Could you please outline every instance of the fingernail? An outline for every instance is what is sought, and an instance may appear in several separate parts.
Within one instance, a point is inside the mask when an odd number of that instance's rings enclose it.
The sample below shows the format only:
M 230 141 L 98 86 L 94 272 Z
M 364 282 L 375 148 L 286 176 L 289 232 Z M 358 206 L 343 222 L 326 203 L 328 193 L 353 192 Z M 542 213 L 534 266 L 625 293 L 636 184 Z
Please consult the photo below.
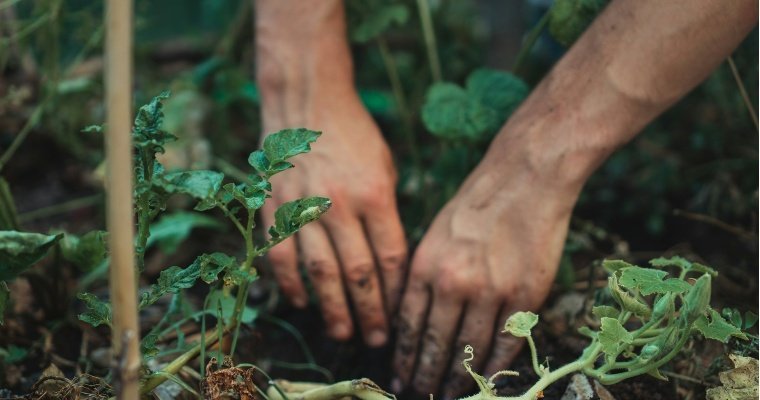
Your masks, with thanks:
M 367 344 L 373 347 L 377 347 L 381 346 L 385 344 L 387 340 L 387 334 L 382 330 L 378 330 L 371 331 L 367 338 Z
M 401 380 L 398 378 L 394 378 L 391 382 L 390 386 L 392 391 L 397 394 L 401 392 L 403 390 L 403 386 Z
M 330 331 L 333 338 L 340 340 L 347 339 L 351 333 L 349 325 L 344 323 L 337 323 L 332 327 Z

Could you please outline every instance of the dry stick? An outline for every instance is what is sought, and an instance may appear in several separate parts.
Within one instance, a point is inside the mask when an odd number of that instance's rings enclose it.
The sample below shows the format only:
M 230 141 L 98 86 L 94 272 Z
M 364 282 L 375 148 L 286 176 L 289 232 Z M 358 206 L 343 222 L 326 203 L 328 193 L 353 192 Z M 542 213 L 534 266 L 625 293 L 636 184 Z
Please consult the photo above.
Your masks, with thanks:
M 696 221 L 705 223 L 713 226 L 735 235 L 749 242 L 757 242 L 757 236 L 751 232 L 745 230 L 739 227 L 734 226 L 708 215 L 700 214 L 677 209 L 675 209 L 672 214 Z
M 757 131 L 758 127 L 758 118 L 751 101 L 747 93 L 746 89 L 740 76 L 737 68 L 733 59 L 730 55 L 727 60 L 744 102 L 749 112 Z
M 106 71 L 105 75 L 107 122 L 106 140 L 107 170 L 107 224 L 111 261 L 109 282 L 113 312 L 113 326 L 112 337 L 115 392 L 118 399 L 135 400 L 139 398 L 139 379 L 140 360 L 136 286 L 133 217 L 132 184 L 131 102 L 132 74 L 132 0 L 108 0 L 106 6 Z

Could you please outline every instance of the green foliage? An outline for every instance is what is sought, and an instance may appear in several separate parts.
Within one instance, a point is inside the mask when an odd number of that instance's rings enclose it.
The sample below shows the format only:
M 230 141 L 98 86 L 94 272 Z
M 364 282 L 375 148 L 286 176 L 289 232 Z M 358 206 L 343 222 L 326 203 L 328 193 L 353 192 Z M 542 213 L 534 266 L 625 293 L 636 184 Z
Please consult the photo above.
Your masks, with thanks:
M 149 247 L 155 244 L 166 254 L 173 254 L 177 249 L 179 245 L 187 239 L 193 229 L 202 228 L 221 229 L 222 225 L 220 222 L 213 218 L 202 214 L 182 211 L 179 211 L 162 217 L 150 226 L 150 235 L 147 242 L 147 246 Z
M 705 338 L 712 339 L 727 343 L 730 338 L 733 337 L 746 340 L 747 336 L 742 332 L 740 328 L 733 325 L 727 321 L 716 311 L 712 309 L 709 309 L 709 314 L 705 315 L 700 315 L 694 324 L 694 329 L 703 335 Z
M 380 36 L 394 25 L 402 25 L 406 23 L 409 18 L 410 13 L 408 7 L 404 4 L 398 1 L 373 0 L 369 1 L 354 1 L 346 3 L 348 17 L 349 31 L 349 37 L 354 42 L 361 43 L 365 43 Z
M 601 317 L 601 330 L 599 331 L 598 338 L 602 350 L 606 355 L 614 357 L 618 355 L 626 346 L 630 345 L 633 339 L 633 335 L 625 329 L 617 319 L 608 317 Z
M 595 18 L 607 4 L 610 0 L 555 0 L 549 12 L 549 31 L 554 38 L 560 43 L 567 47 L 574 43 L 588 27 Z
M 688 290 L 690 286 L 687 282 L 675 278 L 663 279 L 669 274 L 665 271 L 633 267 L 623 268 L 619 284 L 629 290 L 637 290 L 643 295 L 649 295 L 655 293 L 682 293 Z
M 112 311 L 109 303 L 99 300 L 95 295 L 88 293 L 80 293 L 77 297 L 84 302 L 88 310 L 84 313 L 79 315 L 78 318 L 82 321 L 96 327 L 103 325 L 111 327 L 112 321 Z
M 163 296 L 170 293 L 178 293 L 180 290 L 189 288 L 193 286 L 199 277 L 201 272 L 201 264 L 200 258 L 184 269 L 177 266 L 173 266 L 162 271 L 159 276 L 157 283 L 151 286 L 148 292 L 142 294 L 139 304 L 139 309 L 143 309 L 159 300 Z
M 222 173 L 204 170 L 197 170 L 193 171 L 185 171 L 170 173 L 154 178 L 153 184 L 158 188 L 162 189 L 168 194 L 186 194 L 196 199 L 201 200 L 211 197 L 219 191 L 224 177 Z
M 509 333 L 514 336 L 519 337 L 527 337 L 531 335 L 531 330 L 538 322 L 538 315 L 531 312 L 516 312 L 509 317 L 506 322 L 502 332 Z
M 253 152 L 249 157 L 248 163 L 267 178 L 277 173 L 293 167 L 293 164 L 285 161 L 294 156 L 310 151 L 310 143 L 313 143 L 322 133 L 302 128 L 296 129 L 285 129 L 269 135 L 263 141 L 262 149 Z
M 200 256 L 197 261 L 200 265 L 200 278 L 205 282 L 210 284 L 217 280 L 220 272 L 225 271 L 232 273 L 229 271 L 238 271 L 237 267 L 238 265 L 236 258 L 220 252 L 216 252 L 211 254 L 205 254 Z M 236 281 L 236 285 L 242 282 Z
M 24 348 L 18 347 L 10 344 L 7 348 L 0 348 L 0 360 L 2 360 L 2 363 L 7 365 L 10 364 L 14 364 L 18 363 L 22 361 L 26 358 L 28 354 L 28 350 Z
M 162 111 L 163 106 L 162 101 L 170 97 L 169 91 L 162 93 L 155 97 L 147 104 L 141 107 L 138 111 L 134 121 L 133 138 L 133 145 L 138 149 L 144 151 L 148 154 L 164 153 L 164 144 L 176 140 L 175 136 L 161 129 L 163 121 L 164 115 Z
M 13 279 L 19 274 L 39 261 L 47 254 L 49 249 L 64 237 L 62 234 L 54 235 L 47 235 L 14 231 L 0 231 L 0 281 Z
M 232 318 L 235 313 L 236 299 L 230 296 L 226 296 L 223 291 L 216 290 L 209 294 L 208 300 L 211 308 L 215 309 L 221 305 L 222 319 L 225 324 L 229 324 Z M 245 306 L 239 322 L 246 324 L 252 323 L 258 315 L 258 310 L 247 306 Z
M 526 97 L 529 91 L 528 86 L 520 79 L 509 73 L 495 70 L 479 69 L 469 75 L 464 89 L 452 83 L 437 83 L 430 87 L 422 111 L 422 119 L 427 129 L 434 135 L 449 140 L 465 140 L 475 142 L 487 142 L 501 127 L 509 116 Z
M 103 231 L 91 231 L 80 237 L 70 234 L 66 234 L 60 242 L 61 254 L 64 259 L 70 262 L 83 271 L 90 271 L 94 269 L 104 261 L 108 257 L 107 240 L 107 232 Z
M 276 240 L 282 240 L 296 233 L 300 228 L 309 223 L 316 220 L 330 208 L 331 204 L 329 199 L 321 197 L 309 197 L 284 203 L 275 211 L 275 223 L 269 230 L 271 237 Z

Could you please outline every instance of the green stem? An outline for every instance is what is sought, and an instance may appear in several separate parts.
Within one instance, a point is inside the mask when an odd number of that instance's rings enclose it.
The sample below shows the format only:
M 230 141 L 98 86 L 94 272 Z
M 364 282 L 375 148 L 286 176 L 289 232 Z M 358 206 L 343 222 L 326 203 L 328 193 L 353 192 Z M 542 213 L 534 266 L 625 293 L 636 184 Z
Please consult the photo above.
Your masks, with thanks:
M 37 219 L 45 218 L 69 212 L 102 203 L 104 196 L 101 192 L 94 195 L 74 199 L 61 203 L 41 208 L 18 215 L 19 222 L 25 222 Z
M 428 0 L 417 0 L 417 5 L 419 13 L 428 59 L 430 64 L 431 72 L 434 82 L 442 82 L 442 75 L 440 61 L 437 49 L 435 33 L 433 27 L 431 12 L 429 7 Z
M 520 70 L 528 57 L 533 47 L 537 41 L 548 22 L 549 18 L 549 11 L 547 11 L 541 18 L 537 24 L 533 27 L 526 38 L 525 42 L 518 53 L 512 69 L 513 73 L 517 74 Z
M 544 374 L 544 370 L 540 368 L 538 361 L 537 349 L 536 348 L 535 343 L 531 336 L 528 336 L 527 339 L 531 354 L 531 359 L 533 368 L 536 374 L 541 378 Z
M 740 76 L 737 68 L 733 59 L 730 55 L 727 60 L 733 76 L 736 82 L 741 95 L 746 107 L 755 126 L 756 130 L 758 129 L 758 118 L 743 82 Z
M 242 315 L 244 311 L 249 285 L 247 278 L 238 288 L 234 313 L 232 320 L 234 323 L 234 331 L 230 354 L 234 354 L 238 340 Z M 241 267 L 244 273 L 249 273 L 254 259 L 257 255 L 253 241 L 253 230 L 255 227 L 255 210 L 249 210 L 245 233 L 246 251 L 246 259 Z

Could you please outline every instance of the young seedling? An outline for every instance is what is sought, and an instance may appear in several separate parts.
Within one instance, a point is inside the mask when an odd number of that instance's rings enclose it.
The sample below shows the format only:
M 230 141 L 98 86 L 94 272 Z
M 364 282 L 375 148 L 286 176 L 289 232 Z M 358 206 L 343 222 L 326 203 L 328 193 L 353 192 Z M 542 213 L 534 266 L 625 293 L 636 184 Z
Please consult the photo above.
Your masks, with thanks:
M 716 311 L 710 307 L 711 283 L 717 272 L 706 266 L 677 257 L 650 260 L 651 268 L 642 268 L 620 260 L 605 260 L 602 265 L 610 273 L 607 289 L 614 300 L 615 305 L 601 305 L 593 308 L 593 315 L 599 319 L 599 328 L 595 330 L 588 327 L 581 328 L 580 333 L 590 338 L 590 342 L 577 360 L 553 370 L 539 363 L 536 346 L 531 336 L 531 329 L 538 323 L 538 316 L 530 312 L 517 312 L 507 320 L 503 332 L 526 339 L 530 349 L 533 368 L 539 380 L 520 397 L 501 397 L 496 394 L 493 381 L 498 376 L 518 374 L 513 371 L 501 371 L 487 379 L 471 370 L 470 362 L 473 358 L 473 349 L 468 345 L 464 351 L 470 356 L 462 363 L 478 385 L 480 392 L 465 399 L 472 400 L 536 400 L 548 386 L 567 375 L 580 372 L 606 385 L 614 384 L 626 379 L 645 374 L 666 380 L 658 369 L 675 357 L 691 337 L 698 333 L 707 338 L 726 342 L 732 337 L 746 339 L 746 335 L 737 327 L 729 323 Z M 668 278 L 669 273 L 664 269 L 675 270 L 677 276 Z

